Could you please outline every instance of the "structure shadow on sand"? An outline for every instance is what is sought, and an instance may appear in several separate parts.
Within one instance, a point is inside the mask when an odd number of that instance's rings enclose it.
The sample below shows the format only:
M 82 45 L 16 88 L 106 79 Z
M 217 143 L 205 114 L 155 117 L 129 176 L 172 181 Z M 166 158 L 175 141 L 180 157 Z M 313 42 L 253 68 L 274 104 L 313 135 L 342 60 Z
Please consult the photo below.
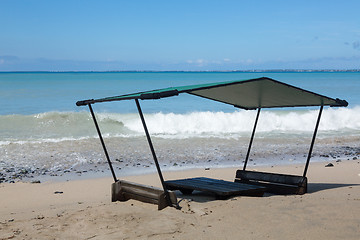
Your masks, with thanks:
M 209 202 L 219 200 L 227 200 L 232 199 L 238 197 L 243 197 L 241 196 L 243 195 L 238 195 L 230 196 L 227 198 L 221 199 L 217 198 L 214 194 L 208 193 L 207 192 L 195 191 L 191 194 L 183 194 L 179 191 L 176 191 L 176 195 L 177 195 L 179 201 L 188 200 L 201 203 Z M 269 196 L 266 192 L 263 197 L 265 197 Z M 244 197 L 248 197 L 250 196 L 242 196 Z
M 308 186 L 308 193 L 313 193 L 325 190 L 338 188 L 347 187 L 355 186 L 359 186 L 360 184 L 345 184 L 327 183 L 309 183 Z
M 203 202 L 208 202 L 212 201 L 217 200 L 216 196 L 210 193 L 203 192 L 199 191 L 194 191 L 191 195 L 186 195 L 179 192 L 181 191 L 176 191 L 176 195 L 180 200 L 181 201 L 185 199 L 189 199 L 189 200 L 202 203 Z M 356 186 L 360 186 L 360 184 L 347 184 L 327 183 L 309 183 L 308 186 L 308 190 L 307 194 L 309 194 L 317 192 L 326 190 L 339 188 Z M 274 195 L 269 193 L 265 193 L 263 197 L 268 197 Z M 235 197 L 242 197 L 240 196 L 232 196 Z

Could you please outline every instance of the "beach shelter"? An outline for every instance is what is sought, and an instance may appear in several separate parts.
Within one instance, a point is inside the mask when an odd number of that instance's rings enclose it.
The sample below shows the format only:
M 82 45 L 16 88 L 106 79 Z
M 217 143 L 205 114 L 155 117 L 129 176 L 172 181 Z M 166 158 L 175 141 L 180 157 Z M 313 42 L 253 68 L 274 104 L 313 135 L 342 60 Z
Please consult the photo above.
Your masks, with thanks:
M 253 79 L 222 82 L 167 88 L 103 98 L 78 101 L 76 106 L 88 106 L 92 116 L 111 171 L 115 182 L 112 186 L 112 201 L 134 198 L 143 201 L 157 203 L 160 209 L 167 206 L 177 206 L 175 193 L 169 190 L 179 190 L 185 194 L 189 194 L 194 190 L 213 192 L 218 198 L 226 198 L 233 195 L 250 195 L 261 196 L 265 191 L 279 193 L 304 194 L 307 190 L 307 180 L 306 175 L 310 160 L 322 112 L 324 106 L 337 107 L 344 107 L 348 105 L 347 101 L 328 97 L 309 91 L 266 77 Z M 237 108 L 249 110 L 258 110 L 243 167 L 236 172 L 235 181 L 232 182 L 202 177 L 165 181 L 163 177 L 140 104 L 140 100 L 152 100 L 175 96 L 185 93 L 232 105 Z M 320 108 L 303 173 L 301 176 L 250 171 L 246 169 L 261 109 L 266 108 L 304 107 L 319 106 Z M 117 101 L 134 100 L 140 116 L 158 174 L 162 185 L 162 189 L 155 188 L 128 182 L 117 179 L 97 122 L 92 107 L 96 103 Z

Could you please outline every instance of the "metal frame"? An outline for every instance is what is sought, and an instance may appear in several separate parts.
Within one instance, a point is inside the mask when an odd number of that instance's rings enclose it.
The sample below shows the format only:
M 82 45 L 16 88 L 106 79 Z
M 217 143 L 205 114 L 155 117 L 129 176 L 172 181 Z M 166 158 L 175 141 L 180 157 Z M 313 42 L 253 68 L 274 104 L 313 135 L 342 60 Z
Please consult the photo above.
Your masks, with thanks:
M 303 176 L 304 177 L 306 176 L 309 164 L 311 157 L 312 152 L 315 141 L 316 136 L 317 134 L 318 128 L 320 121 L 323 109 L 323 104 L 320 108 L 316 124 L 311 143 L 308 155 L 307 160 L 304 171 Z
M 258 108 L 258 112 L 257 113 L 255 122 L 252 133 L 250 141 L 248 148 L 248 149 L 245 161 L 243 168 L 243 170 L 245 170 L 247 165 L 250 153 L 251 148 L 255 133 L 258 121 L 261 109 L 262 108 Z
M 96 119 L 95 115 L 91 106 L 91 104 L 88 104 L 88 106 L 90 110 L 95 126 L 99 136 L 99 138 L 101 142 L 105 155 L 111 171 L 114 181 L 115 182 L 117 182 L 118 181 L 115 174 L 112 164 L 103 139 L 102 136 L 101 132 Z
M 320 122 L 321 117 L 323 109 L 323 105 L 321 105 L 320 108 L 316 124 L 309 150 L 305 167 L 303 174 L 303 177 L 306 177 L 307 172 L 311 157 L 318 129 Z M 257 125 L 261 109 L 262 108 L 258 108 L 258 111 L 256 117 L 255 122 L 250 140 L 246 157 L 243 168 L 244 172 L 246 169 L 253 141 Z
M 157 158 L 151 139 L 150 135 L 148 131 L 144 117 L 139 103 L 138 99 L 135 99 L 136 104 L 142 124 L 143 124 L 144 129 L 150 149 L 152 153 L 153 159 L 155 163 L 160 180 L 164 191 L 164 195 L 167 206 L 174 206 L 175 208 L 179 208 L 178 204 L 176 203 L 172 203 L 170 194 L 167 188 L 166 187 L 162 173 Z M 93 110 L 91 104 L 88 104 L 89 109 L 95 125 L 99 138 L 109 166 L 115 183 L 120 181 L 116 178 L 116 176 L 107 149 L 104 141 L 98 124 Z
M 150 135 L 148 131 L 146 123 L 139 103 L 138 99 L 135 99 L 136 104 L 142 124 L 143 124 L 144 129 L 147 139 L 157 170 L 160 180 L 166 196 L 168 203 L 170 203 L 171 205 L 170 196 L 166 187 L 162 173 L 157 158 L 151 139 Z M 89 109 L 93 119 L 98 135 L 101 143 L 108 163 L 115 183 L 119 180 L 116 177 L 109 155 L 105 144 L 98 124 L 93 110 L 91 104 L 88 104 Z
M 164 191 L 167 202 L 169 205 L 170 206 L 172 205 L 171 202 L 170 196 L 165 184 L 164 180 L 160 167 L 151 139 L 150 135 L 148 131 L 146 123 L 141 109 L 138 99 L 135 99 L 135 101 L 138 111 L 140 117 L 142 122 L 143 126 L 147 139 L 149 145 L 157 170 L 162 186 Z

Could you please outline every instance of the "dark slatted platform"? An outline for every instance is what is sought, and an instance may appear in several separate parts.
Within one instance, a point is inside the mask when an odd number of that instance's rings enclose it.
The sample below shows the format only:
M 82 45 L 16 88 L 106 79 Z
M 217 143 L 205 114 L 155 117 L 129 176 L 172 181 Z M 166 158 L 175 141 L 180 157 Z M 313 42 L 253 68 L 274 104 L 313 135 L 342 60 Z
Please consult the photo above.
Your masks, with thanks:
M 253 196 L 263 196 L 266 189 L 265 187 L 259 186 L 243 183 L 226 181 L 222 180 L 207 178 L 203 177 L 194 178 L 184 179 L 165 181 L 166 187 L 170 190 L 180 190 L 184 194 L 191 194 L 195 190 L 213 193 L 219 198 L 226 198 L 232 196 L 238 195 Z

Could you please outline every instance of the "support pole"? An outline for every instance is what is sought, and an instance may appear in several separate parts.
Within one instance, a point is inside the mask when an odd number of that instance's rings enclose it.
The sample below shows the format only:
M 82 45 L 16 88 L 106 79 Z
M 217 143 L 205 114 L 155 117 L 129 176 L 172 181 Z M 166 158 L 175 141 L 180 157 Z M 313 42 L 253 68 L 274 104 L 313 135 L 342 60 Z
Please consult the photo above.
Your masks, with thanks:
M 312 152 L 315 141 L 315 140 L 317 133 L 318 128 L 323 109 L 323 104 L 320 108 L 320 109 L 317 120 L 315 128 L 313 135 L 312 140 L 309 151 L 306 164 L 305 167 L 303 175 L 303 177 L 306 177 L 307 172 L 309 164 L 311 157 Z
M 95 115 L 91 106 L 91 104 L 88 104 L 88 106 L 90 110 L 95 126 L 99 136 L 99 138 L 101 142 L 105 155 L 111 171 L 114 181 L 115 182 L 119 181 L 117 179 L 108 154 L 101 132 L 96 119 Z
M 162 186 L 164 190 L 165 196 L 170 207 L 172 205 L 171 202 L 170 196 L 165 184 L 163 176 L 161 171 L 160 166 L 158 162 L 156 154 L 151 140 L 150 135 L 148 131 L 144 117 L 138 100 L 139 99 L 135 99 L 136 104 L 143 126 L 147 139 L 149 145 L 157 170 Z
M 255 122 L 252 133 L 250 141 L 248 148 L 248 149 L 245 161 L 243 168 L 244 172 L 245 171 L 248 161 L 252 144 L 256 129 L 261 108 L 258 108 L 258 110 Z

